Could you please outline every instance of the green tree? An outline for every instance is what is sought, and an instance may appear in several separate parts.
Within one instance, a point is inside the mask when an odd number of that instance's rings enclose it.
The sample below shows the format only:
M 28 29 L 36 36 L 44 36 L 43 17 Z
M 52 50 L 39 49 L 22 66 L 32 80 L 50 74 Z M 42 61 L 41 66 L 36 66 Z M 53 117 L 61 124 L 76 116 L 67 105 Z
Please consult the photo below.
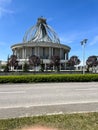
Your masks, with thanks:
M 54 66 L 56 71 L 59 71 L 60 69 L 60 57 L 58 56 L 53 56 L 52 55 L 51 60 L 50 66 Z
M 29 65 L 25 62 L 23 66 L 23 70 L 24 72 L 28 72 L 29 70 Z
M 41 71 L 42 72 L 44 72 L 45 67 L 42 59 L 40 63 Z
M 80 64 L 80 59 L 78 59 L 78 56 L 71 56 L 67 63 L 67 67 L 71 68 L 69 69 L 74 69 L 74 66 Z
M 4 67 L 4 72 L 9 72 L 9 67 L 8 62 Z
M 94 56 L 89 56 L 87 60 L 86 61 L 87 69 L 88 73 L 89 71 L 90 66 L 92 68 L 96 68 L 94 67 L 98 66 L 98 63 L 97 56 L 93 55 Z
M 4 67 L 4 72 L 9 72 L 9 57 L 8 55 L 7 62 L 7 63 Z
M 38 56 L 34 55 L 33 55 L 29 57 L 29 64 L 34 67 L 34 71 L 35 69 L 35 67 L 40 65 L 40 58 Z
M 16 69 L 18 66 L 17 56 L 15 55 L 11 55 L 9 59 L 8 60 L 8 65 L 13 68 Z

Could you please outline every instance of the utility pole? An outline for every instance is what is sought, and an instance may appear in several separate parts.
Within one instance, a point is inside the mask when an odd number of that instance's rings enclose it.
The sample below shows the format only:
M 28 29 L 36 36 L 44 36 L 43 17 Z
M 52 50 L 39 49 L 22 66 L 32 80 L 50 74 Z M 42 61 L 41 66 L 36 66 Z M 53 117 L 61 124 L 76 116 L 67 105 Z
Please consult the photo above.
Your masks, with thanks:
M 80 42 L 83 47 L 83 74 L 85 74 L 85 46 L 87 42 L 88 39 L 85 39 Z

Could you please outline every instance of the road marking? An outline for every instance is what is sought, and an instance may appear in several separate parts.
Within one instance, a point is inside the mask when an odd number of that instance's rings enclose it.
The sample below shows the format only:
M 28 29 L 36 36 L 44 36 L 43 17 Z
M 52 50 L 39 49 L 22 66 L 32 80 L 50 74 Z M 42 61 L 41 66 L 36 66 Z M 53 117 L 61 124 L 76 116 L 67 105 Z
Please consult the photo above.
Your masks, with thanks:
M 76 90 L 84 91 L 88 91 L 91 90 L 89 91 L 98 90 L 98 88 L 77 88 Z
M 54 106 L 67 105 L 71 105 L 78 104 L 76 105 L 81 104 L 88 104 L 92 103 L 90 104 L 94 103 L 98 103 L 98 100 L 94 101 L 79 101 L 81 102 L 77 101 L 73 102 L 59 103 L 55 103 L 45 104 L 47 103 L 39 104 L 33 104 L 29 105 L 25 104 L 26 105 L 18 105 L 14 106 L 16 105 L 12 106 L 8 106 L 0 107 L 0 109 L 13 109 L 17 108 L 15 109 L 20 108 L 27 108 L 27 109 L 31 107 L 39 107 L 50 106 Z
M 16 94 L 21 93 L 25 93 L 25 91 L 1 91 L 0 94 Z

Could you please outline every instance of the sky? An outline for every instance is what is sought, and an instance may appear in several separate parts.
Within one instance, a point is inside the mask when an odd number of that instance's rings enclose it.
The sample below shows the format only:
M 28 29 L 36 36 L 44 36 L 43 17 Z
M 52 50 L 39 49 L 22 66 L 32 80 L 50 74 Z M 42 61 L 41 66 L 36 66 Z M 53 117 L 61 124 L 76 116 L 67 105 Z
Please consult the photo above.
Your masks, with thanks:
M 74 55 L 78 56 L 82 63 L 83 59 L 83 47 L 82 47 L 80 42 L 84 39 L 88 39 L 88 40 L 85 47 L 85 61 L 89 56 L 93 55 L 97 55 L 98 57 L 98 0 L 0 0 L 0 60 L 7 60 L 7 57 L 11 55 L 12 53 L 11 46 L 18 43 L 22 43 L 25 32 L 31 27 L 36 24 L 38 18 L 42 16 L 47 19 L 47 24 L 51 26 L 55 31 L 58 35 L 62 44 L 70 46 L 71 48 L 69 55 L 69 58 Z

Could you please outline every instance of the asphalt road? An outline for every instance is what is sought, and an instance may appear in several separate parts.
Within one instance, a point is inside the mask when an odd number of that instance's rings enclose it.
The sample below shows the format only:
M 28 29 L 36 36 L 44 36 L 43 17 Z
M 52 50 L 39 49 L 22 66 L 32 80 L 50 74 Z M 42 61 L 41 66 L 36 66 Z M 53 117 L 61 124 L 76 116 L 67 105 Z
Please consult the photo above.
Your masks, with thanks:
M 89 82 L 87 83 L 51 83 L 31 84 L 0 84 L 0 118 L 10 118 L 28 116 L 38 115 L 47 114 L 73 113 L 76 112 L 82 112 L 97 111 L 98 113 L 98 82 Z

